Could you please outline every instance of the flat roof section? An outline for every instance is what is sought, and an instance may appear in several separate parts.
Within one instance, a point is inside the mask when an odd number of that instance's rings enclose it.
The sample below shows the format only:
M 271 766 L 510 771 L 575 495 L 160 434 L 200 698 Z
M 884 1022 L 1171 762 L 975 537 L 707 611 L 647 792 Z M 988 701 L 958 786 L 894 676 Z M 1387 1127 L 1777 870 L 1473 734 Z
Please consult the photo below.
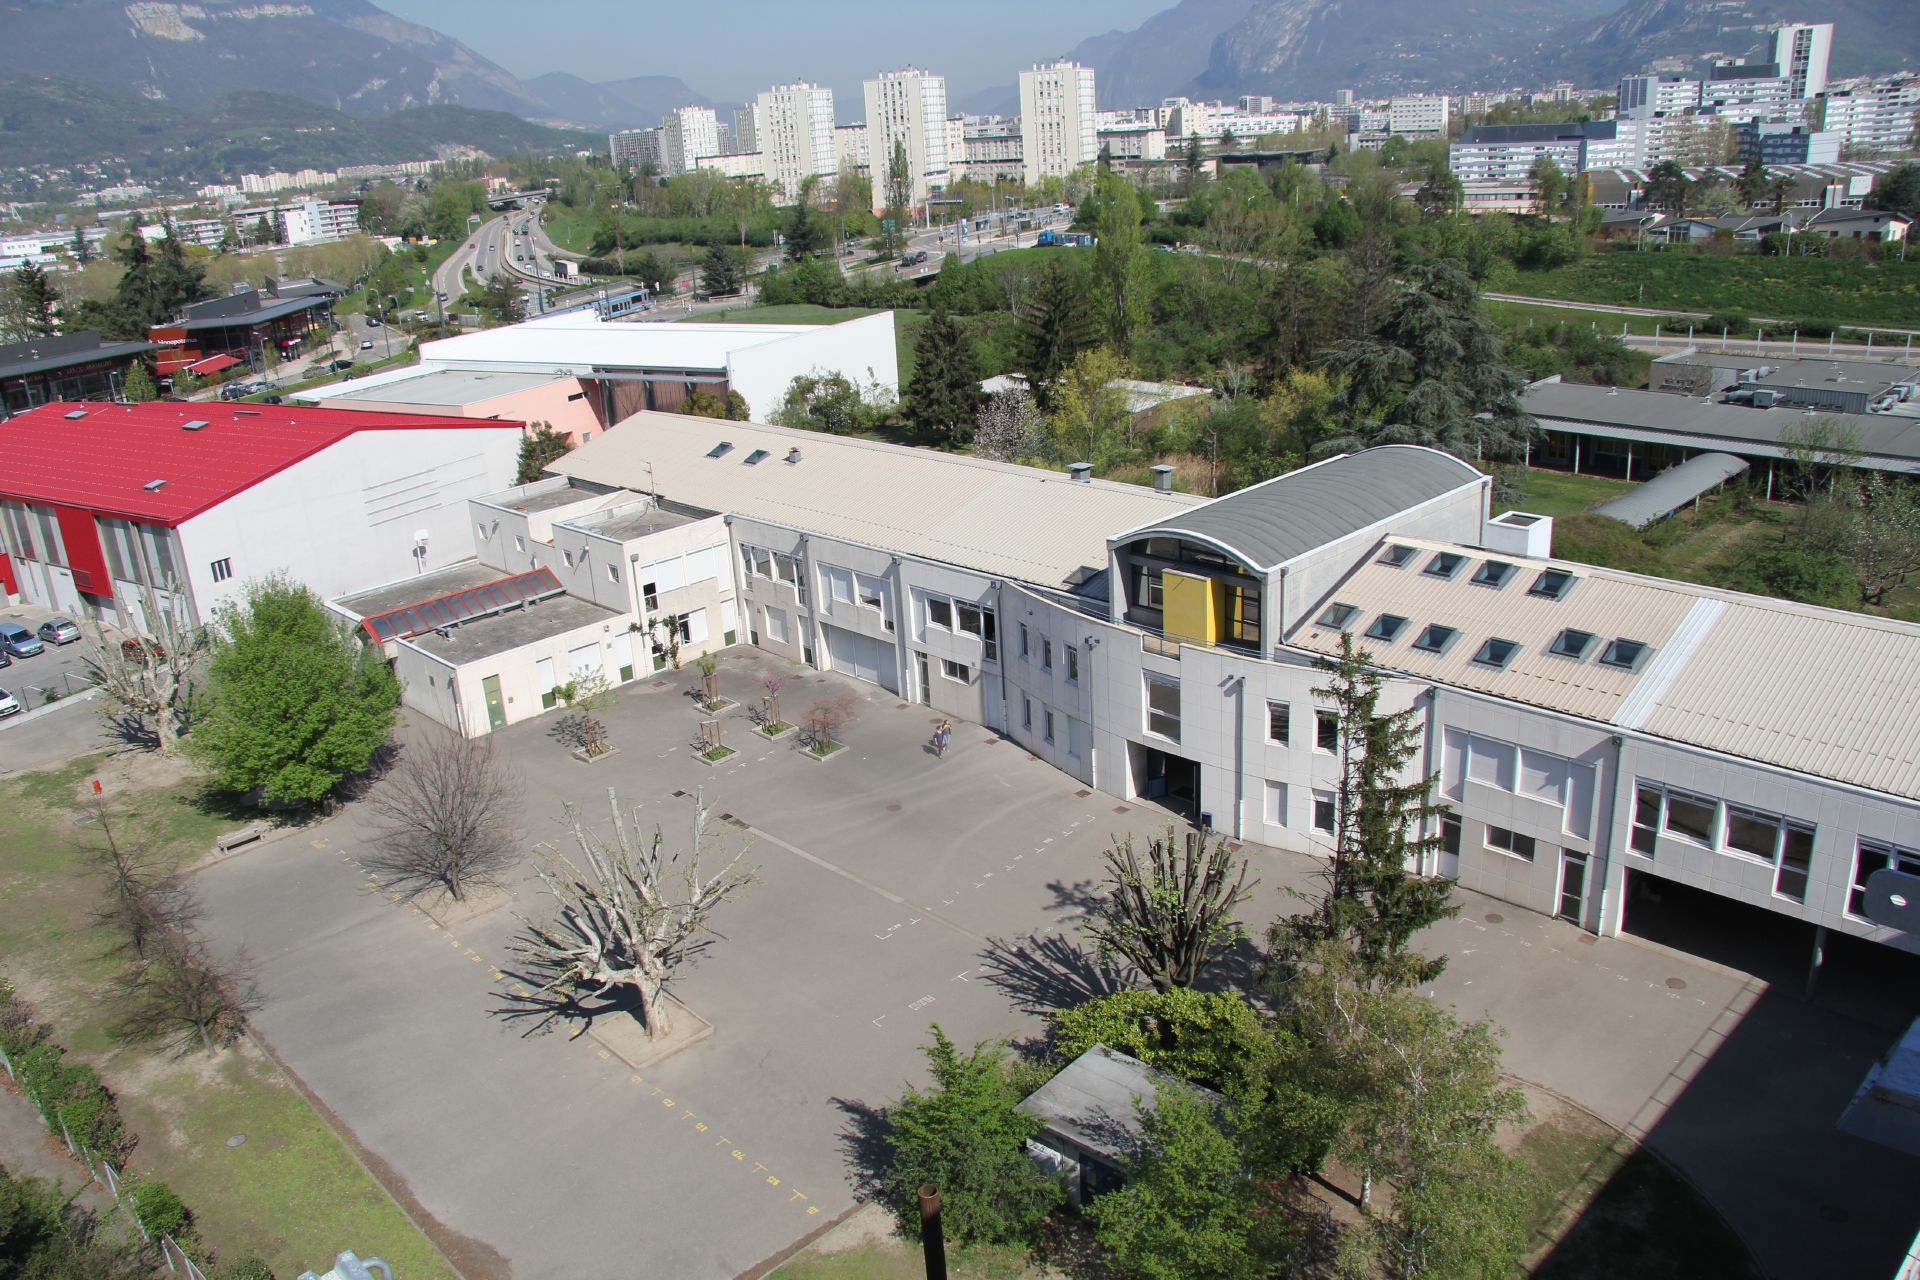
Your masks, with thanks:
M 1791 358 L 1744 356 L 1695 350 L 1677 352 L 1657 358 L 1657 364 L 1687 365 L 1739 371 L 1764 369 L 1755 385 L 1825 387 L 1878 394 L 1894 383 L 1911 381 L 1920 375 L 1920 368 L 1900 362 L 1842 358 L 1829 359 L 1814 357 Z
M 430 631 L 405 641 L 434 656 L 457 666 L 477 661 L 600 624 L 611 625 L 627 616 L 576 597 L 566 595 L 455 626 L 444 636 Z
M 556 369 L 654 369 L 726 371 L 734 351 L 774 343 L 799 334 L 818 332 L 820 326 L 765 324 L 604 320 L 590 311 L 538 318 L 509 326 L 425 343 L 421 348 L 421 361 L 434 366 L 459 366 L 465 363 L 550 366 Z
M 485 564 L 476 559 L 467 559 L 411 577 L 333 600 L 334 606 L 362 618 L 392 611 L 420 601 L 436 598 L 482 585 L 508 576 L 503 570 Z
M 675 510 L 653 502 L 646 500 L 570 518 L 561 522 L 564 526 L 588 530 L 605 537 L 623 542 L 693 523 L 709 516 Z
M 452 407 L 535 389 L 563 380 L 566 375 L 455 370 L 442 370 L 422 373 L 373 385 L 346 384 L 329 390 L 322 400 L 398 403 L 413 405 Z
M 584 501 L 607 496 L 608 491 L 572 483 L 570 477 L 546 477 L 515 488 L 481 496 L 474 500 L 493 506 L 516 512 L 538 513 L 562 508 Z

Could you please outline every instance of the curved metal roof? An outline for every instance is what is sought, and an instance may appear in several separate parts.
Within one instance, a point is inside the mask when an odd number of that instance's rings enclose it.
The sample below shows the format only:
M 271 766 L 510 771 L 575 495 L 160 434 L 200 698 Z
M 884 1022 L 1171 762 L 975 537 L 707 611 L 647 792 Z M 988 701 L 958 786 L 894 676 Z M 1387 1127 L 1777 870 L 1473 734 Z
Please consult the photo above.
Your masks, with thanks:
M 1662 472 L 1636 488 L 1595 508 L 1593 513 L 1617 520 L 1639 529 L 1670 514 L 1687 503 L 1748 469 L 1747 461 L 1725 453 L 1712 452 L 1699 454 Z
M 1212 544 L 1260 571 L 1271 571 L 1301 555 L 1447 493 L 1483 480 L 1485 475 L 1452 454 L 1417 445 L 1388 445 L 1340 456 L 1199 505 L 1173 518 L 1120 535 L 1115 542 L 1133 541 L 1146 536 L 1174 536 Z

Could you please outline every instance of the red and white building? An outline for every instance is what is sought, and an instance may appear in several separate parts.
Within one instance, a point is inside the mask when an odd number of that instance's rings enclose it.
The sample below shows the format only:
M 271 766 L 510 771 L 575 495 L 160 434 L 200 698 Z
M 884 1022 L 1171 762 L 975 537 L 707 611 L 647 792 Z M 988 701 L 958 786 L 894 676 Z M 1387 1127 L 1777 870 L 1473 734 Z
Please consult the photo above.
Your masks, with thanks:
M 503 489 L 514 478 L 523 422 L 247 404 L 157 402 L 133 405 L 83 402 L 42 405 L 0 424 L 0 586 L 7 595 L 82 618 L 140 628 L 149 591 L 167 608 L 175 595 L 202 621 L 250 580 L 281 572 L 326 597 L 437 568 L 472 555 L 467 500 Z

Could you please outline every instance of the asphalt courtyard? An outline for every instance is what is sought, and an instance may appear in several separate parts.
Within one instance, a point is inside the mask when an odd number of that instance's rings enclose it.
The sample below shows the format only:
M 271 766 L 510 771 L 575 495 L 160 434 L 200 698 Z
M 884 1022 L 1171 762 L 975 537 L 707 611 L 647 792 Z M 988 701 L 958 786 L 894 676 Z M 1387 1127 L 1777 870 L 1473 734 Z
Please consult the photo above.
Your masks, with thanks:
M 212 865 L 197 877 L 215 941 L 252 953 L 263 993 L 256 1030 L 354 1138 L 469 1277 L 729 1277 L 753 1270 L 854 1206 L 871 1155 L 870 1114 L 921 1076 L 928 1023 L 938 1021 L 958 1042 L 1035 1033 L 1044 1011 L 1107 988 L 1074 927 L 1112 835 L 1164 830 L 1167 815 L 1090 792 L 986 730 L 963 724 L 943 760 L 927 749 L 934 716 L 870 686 L 791 670 L 782 698 L 789 719 L 827 690 L 862 697 L 842 754 L 822 764 L 803 759 L 793 740 L 761 741 L 738 709 L 724 721 L 738 758 L 711 769 L 696 757 L 690 669 L 629 689 L 606 719 L 618 756 L 590 767 L 572 760 L 548 717 L 498 734 L 497 745 L 526 779 L 528 843 L 560 834 L 554 820 L 568 801 L 604 822 L 609 786 L 648 823 L 683 832 L 699 790 L 762 878 L 715 918 L 726 937 L 675 982 L 674 994 L 717 1029 L 711 1038 L 638 1073 L 585 1036 L 535 1034 L 505 1013 L 516 1006 L 509 946 L 522 914 L 547 915 L 538 886 L 522 879 L 513 902 L 460 924 L 444 923 L 377 890 L 357 860 L 366 850 L 360 810 Z M 1776 1274 L 1883 1275 L 1882 1248 L 1911 1223 L 1904 1193 L 1920 1165 L 1835 1133 L 1831 1121 L 1887 1037 L 1871 1024 L 1777 997 L 1747 973 L 1634 940 L 1605 940 L 1474 894 L 1459 894 L 1464 911 L 1426 939 L 1452 959 L 1433 995 L 1472 1017 L 1487 1012 L 1508 1029 L 1506 1067 L 1650 1138 L 1702 1184 Z M 1248 846 L 1259 886 L 1243 917 L 1256 931 L 1313 872 L 1308 857 Z M 722 692 L 748 702 L 770 661 L 750 653 L 722 663 Z M 1712 1071 L 1715 1103 L 1689 1082 Z M 379 1242 L 341 1242 L 367 1255 Z M 1772 1032 L 1755 1037 L 1762 1006 Z

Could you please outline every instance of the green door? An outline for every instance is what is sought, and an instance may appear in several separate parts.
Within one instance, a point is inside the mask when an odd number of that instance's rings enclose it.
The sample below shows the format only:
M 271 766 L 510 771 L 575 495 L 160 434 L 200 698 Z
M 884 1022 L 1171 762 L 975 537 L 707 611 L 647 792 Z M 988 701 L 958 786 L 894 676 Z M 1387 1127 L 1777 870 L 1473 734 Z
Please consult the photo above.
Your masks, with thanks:
M 488 714 L 490 731 L 503 728 L 506 722 L 499 677 L 496 675 L 483 678 L 483 692 Z

